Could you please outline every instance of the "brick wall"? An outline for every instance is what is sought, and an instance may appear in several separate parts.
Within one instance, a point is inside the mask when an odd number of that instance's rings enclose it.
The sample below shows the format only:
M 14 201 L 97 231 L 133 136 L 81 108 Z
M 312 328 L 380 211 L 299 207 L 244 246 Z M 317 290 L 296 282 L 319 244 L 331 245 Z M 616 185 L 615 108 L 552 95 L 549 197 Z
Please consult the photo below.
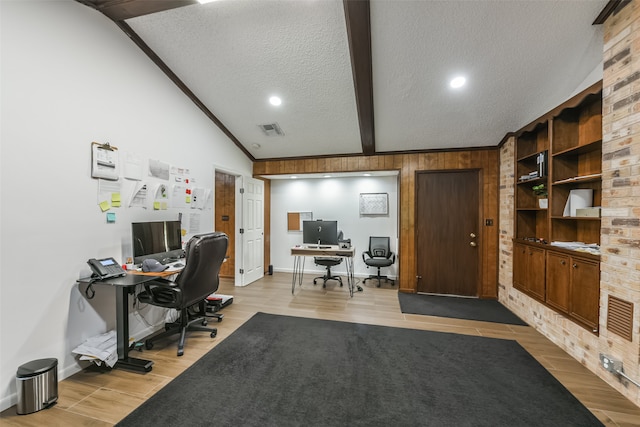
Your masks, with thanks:
M 623 382 L 600 366 L 598 353 L 602 352 L 622 360 L 625 374 L 640 382 L 640 2 L 631 2 L 606 20 L 604 42 L 603 112 L 603 153 L 601 263 L 600 332 L 598 337 L 513 288 L 512 242 L 514 222 L 514 138 L 509 139 L 500 149 L 500 207 L 499 300 L 544 335 L 640 407 L 640 391 L 635 385 Z M 608 302 L 609 294 L 634 304 L 632 342 L 607 329 Z
M 605 21 L 604 46 L 603 102 L 603 177 L 602 181 L 601 280 L 600 318 L 601 328 L 599 349 L 623 361 L 625 373 L 640 382 L 640 174 L 640 74 L 640 2 L 633 1 Z M 609 294 L 630 303 L 634 306 L 632 341 L 627 340 L 606 328 Z M 640 391 L 634 386 L 624 387 L 615 381 L 616 388 L 640 405 Z

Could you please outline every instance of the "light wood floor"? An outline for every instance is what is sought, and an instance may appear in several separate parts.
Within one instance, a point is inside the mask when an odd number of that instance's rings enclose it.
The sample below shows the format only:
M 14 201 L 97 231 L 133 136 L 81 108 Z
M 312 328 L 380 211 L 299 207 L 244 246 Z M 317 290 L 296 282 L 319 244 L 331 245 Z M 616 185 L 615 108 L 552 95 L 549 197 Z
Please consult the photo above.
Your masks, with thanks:
M 235 288 L 230 280 L 223 280 L 218 293 L 234 295 L 234 303 L 223 309 L 224 319 L 220 324 L 214 320 L 210 325 L 218 327 L 218 336 L 212 340 L 207 333 L 193 332 L 188 335 L 184 356 L 176 357 L 176 340 L 170 338 L 157 342 L 152 350 L 143 352 L 140 356 L 154 361 L 153 371 L 144 375 L 115 369 L 109 372 L 86 369 L 59 383 L 59 400 L 54 407 L 27 415 L 16 415 L 14 406 L 0 414 L 0 424 L 10 426 L 109 426 L 115 424 L 203 355 L 222 341 L 257 312 L 372 324 L 394 327 L 438 331 L 516 340 L 526 349 L 607 426 L 640 426 L 640 409 L 532 328 L 528 327 L 405 314 L 400 311 L 396 288 L 385 284 L 380 288 L 375 287 L 375 281 L 366 283 L 363 292 L 356 292 L 351 299 L 345 285 L 343 289 L 330 282 L 324 290 L 321 285 L 313 285 L 309 276 L 305 278 L 306 283 L 296 289 L 295 295 L 291 295 L 291 274 L 276 273 L 246 287 Z

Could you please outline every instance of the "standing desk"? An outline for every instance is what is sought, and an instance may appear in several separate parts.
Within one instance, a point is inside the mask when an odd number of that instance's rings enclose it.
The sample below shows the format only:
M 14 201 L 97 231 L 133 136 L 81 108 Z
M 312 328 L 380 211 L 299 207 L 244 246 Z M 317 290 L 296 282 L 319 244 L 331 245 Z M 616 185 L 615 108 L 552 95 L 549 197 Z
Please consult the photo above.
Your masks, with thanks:
M 355 247 L 351 247 L 347 249 L 336 246 L 299 245 L 291 248 L 291 255 L 294 256 L 294 264 L 292 282 L 292 294 L 294 294 L 296 282 L 301 286 L 303 281 L 305 257 L 309 256 L 318 257 L 340 257 L 345 258 L 345 262 L 347 271 L 347 279 L 350 296 L 353 297 L 354 287 L 354 269 L 353 262 L 355 251 Z
M 92 284 L 113 286 L 116 290 L 116 324 L 117 350 L 118 360 L 114 367 L 132 370 L 142 372 L 148 372 L 152 370 L 153 361 L 129 357 L 129 330 L 128 295 L 134 291 L 136 286 L 156 279 L 161 277 L 165 277 L 177 273 L 177 271 L 150 273 L 144 273 L 132 271 L 123 276 L 115 277 L 99 280 L 95 280 L 90 277 L 79 279 L 78 283 L 89 285 Z

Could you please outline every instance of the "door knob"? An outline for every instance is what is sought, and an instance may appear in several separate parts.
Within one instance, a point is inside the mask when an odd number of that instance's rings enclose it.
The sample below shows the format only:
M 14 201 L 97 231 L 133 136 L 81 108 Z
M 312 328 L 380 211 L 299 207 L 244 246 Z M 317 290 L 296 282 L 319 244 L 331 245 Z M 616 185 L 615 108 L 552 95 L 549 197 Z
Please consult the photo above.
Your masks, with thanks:
M 472 241 L 471 243 L 470 241 L 470 246 L 475 247 L 477 246 L 477 243 Z
M 470 237 L 472 238 L 476 238 L 476 234 L 474 233 L 470 233 Z

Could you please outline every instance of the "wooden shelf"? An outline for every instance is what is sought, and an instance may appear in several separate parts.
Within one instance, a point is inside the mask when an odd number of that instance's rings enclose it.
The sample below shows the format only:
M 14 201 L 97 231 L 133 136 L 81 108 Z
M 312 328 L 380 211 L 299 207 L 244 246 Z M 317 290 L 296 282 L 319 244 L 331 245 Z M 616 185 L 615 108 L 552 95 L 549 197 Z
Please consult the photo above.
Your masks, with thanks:
M 514 218 L 515 227 L 514 244 L 514 287 L 569 318 L 597 335 L 598 323 L 599 255 L 550 245 L 545 242 L 582 242 L 600 244 L 601 217 L 567 217 L 562 215 L 569 195 L 573 189 L 592 189 L 594 207 L 600 205 L 602 197 L 602 104 L 601 85 L 593 85 L 530 125 L 516 132 L 517 137 L 514 156 L 515 205 Z M 532 187 L 544 183 L 548 191 L 548 209 L 539 208 Z M 542 152 L 545 156 L 545 176 L 519 181 L 520 177 L 538 170 L 538 158 Z M 575 285 L 588 279 L 590 285 L 588 293 Z M 548 275 L 544 269 L 550 269 Z

